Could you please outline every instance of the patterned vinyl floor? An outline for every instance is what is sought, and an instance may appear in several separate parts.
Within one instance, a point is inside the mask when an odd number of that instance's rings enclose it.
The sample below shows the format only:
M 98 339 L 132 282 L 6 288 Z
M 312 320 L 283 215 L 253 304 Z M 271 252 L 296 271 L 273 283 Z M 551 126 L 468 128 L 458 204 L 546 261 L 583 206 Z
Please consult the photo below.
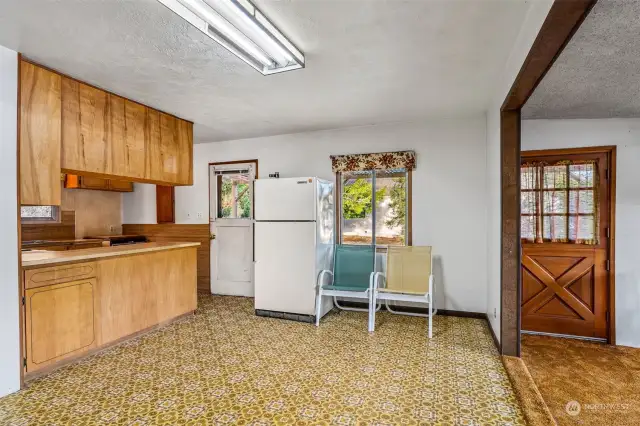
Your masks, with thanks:
M 485 322 L 481 320 L 439 316 L 435 318 L 434 339 L 427 341 L 425 319 L 383 313 L 378 315 L 375 335 L 366 332 L 366 313 L 334 312 L 325 317 L 318 330 L 312 325 L 254 316 L 252 299 L 228 297 L 200 296 L 197 314 L 32 381 L 26 389 L 0 400 L 0 425 L 175 425 L 236 424 L 241 425 L 296 424 L 327 424 L 347 425 L 356 424 L 525 425 L 524 420 Z

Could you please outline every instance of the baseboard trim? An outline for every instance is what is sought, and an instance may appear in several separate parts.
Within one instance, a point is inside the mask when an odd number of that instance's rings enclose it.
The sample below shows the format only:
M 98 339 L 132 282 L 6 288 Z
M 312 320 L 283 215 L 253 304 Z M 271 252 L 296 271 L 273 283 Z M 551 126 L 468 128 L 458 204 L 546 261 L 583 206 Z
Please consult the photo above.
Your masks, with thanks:
M 315 315 L 294 314 L 276 311 L 263 310 L 259 309 L 255 309 L 255 315 L 257 316 L 289 320 L 293 321 L 306 323 L 313 324 L 315 323 Z
M 485 319 L 487 318 L 485 313 L 442 309 L 437 309 L 437 315 L 460 317 L 466 318 Z M 411 313 L 428 314 L 428 309 L 419 307 L 395 305 L 391 307 L 397 311 Z M 355 308 L 368 309 L 368 304 L 366 303 L 351 301 L 340 301 L 341 304 L 345 306 Z M 386 310 L 385 306 L 383 303 L 380 310 Z
M 454 310 L 438 309 L 437 315 L 450 316 L 480 319 L 485 319 L 487 314 L 476 312 L 462 311 Z
M 490 322 L 489 317 L 486 313 L 485 316 L 485 318 L 487 322 L 487 325 L 489 329 L 495 345 L 499 353 L 501 353 L 501 346 L 493 329 Z

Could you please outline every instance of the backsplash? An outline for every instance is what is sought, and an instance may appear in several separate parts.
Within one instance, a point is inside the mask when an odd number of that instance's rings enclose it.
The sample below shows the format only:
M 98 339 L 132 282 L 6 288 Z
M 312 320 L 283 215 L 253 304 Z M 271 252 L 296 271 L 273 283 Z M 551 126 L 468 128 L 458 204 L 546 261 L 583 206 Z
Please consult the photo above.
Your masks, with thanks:
M 122 194 L 117 192 L 76 189 L 62 189 L 62 210 L 75 211 L 75 238 L 83 238 L 87 236 L 108 235 L 118 235 L 122 234 Z

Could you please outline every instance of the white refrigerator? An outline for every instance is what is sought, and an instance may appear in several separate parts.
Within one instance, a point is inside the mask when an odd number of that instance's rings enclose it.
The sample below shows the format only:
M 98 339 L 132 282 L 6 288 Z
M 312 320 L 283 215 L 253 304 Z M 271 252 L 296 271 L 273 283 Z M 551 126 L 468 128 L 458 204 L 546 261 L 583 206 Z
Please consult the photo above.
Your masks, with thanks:
M 321 270 L 332 269 L 335 219 L 334 210 L 334 183 L 314 177 L 294 178 L 260 179 L 255 181 L 255 306 L 257 315 L 280 317 L 302 321 L 312 321 L 315 314 L 316 280 Z M 332 306 L 330 298 L 325 298 L 321 311 L 323 316 Z

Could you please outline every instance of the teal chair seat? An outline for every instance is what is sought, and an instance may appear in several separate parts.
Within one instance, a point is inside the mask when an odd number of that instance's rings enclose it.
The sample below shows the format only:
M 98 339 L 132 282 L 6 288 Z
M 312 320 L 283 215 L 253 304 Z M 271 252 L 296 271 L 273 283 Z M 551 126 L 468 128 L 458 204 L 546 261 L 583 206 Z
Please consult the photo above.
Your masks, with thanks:
M 339 296 L 369 300 L 369 290 L 375 270 L 375 247 L 370 245 L 365 246 L 351 245 L 336 245 L 334 252 L 334 266 L 333 271 L 322 271 L 318 278 L 316 308 L 316 325 L 319 325 L 323 296 L 332 296 L 334 305 L 341 309 L 367 311 L 366 309 L 347 308 L 339 305 L 335 297 Z M 326 275 L 332 275 L 332 280 L 325 279 Z

